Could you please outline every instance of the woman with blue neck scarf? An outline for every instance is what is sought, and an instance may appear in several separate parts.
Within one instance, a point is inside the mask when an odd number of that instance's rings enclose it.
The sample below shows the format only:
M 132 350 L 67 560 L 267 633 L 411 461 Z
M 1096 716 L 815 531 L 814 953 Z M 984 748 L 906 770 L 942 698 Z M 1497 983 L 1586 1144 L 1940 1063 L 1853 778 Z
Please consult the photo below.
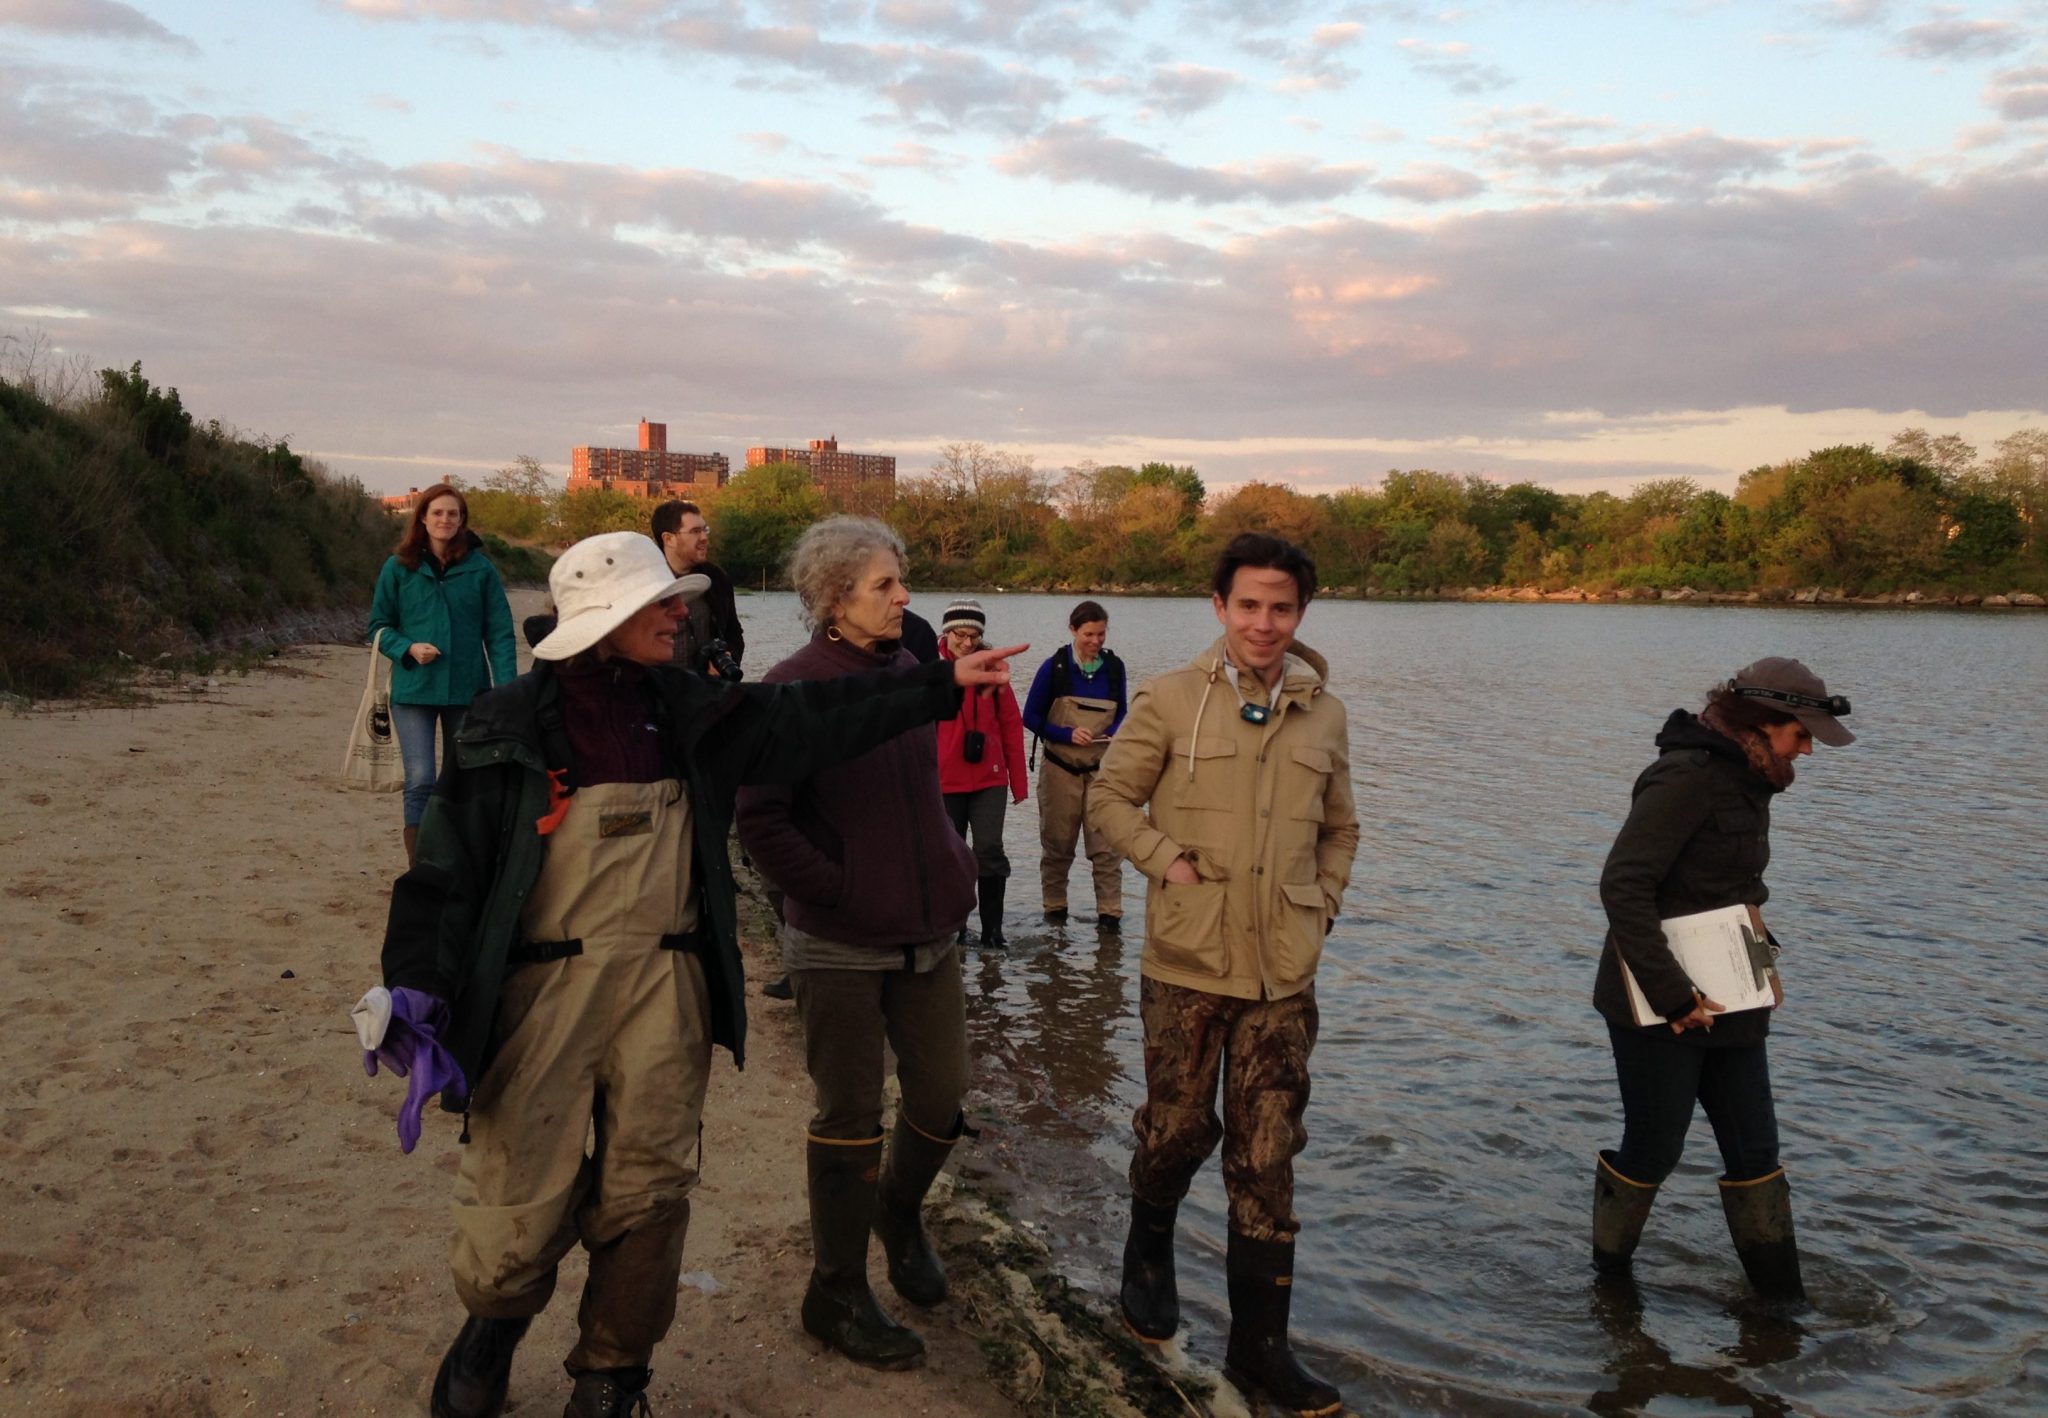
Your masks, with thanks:
M 1088 599 L 1070 612 L 1071 647 L 1062 647 L 1039 667 L 1022 713 L 1025 729 L 1038 738 L 1043 761 L 1038 786 L 1041 820 L 1041 887 L 1046 920 L 1059 925 L 1068 919 L 1068 881 L 1077 844 L 1086 823 L 1087 794 L 1097 768 L 1127 710 L 1126 669 L 1116 655 L 1105 648 L 1108 614 L 1100 603 Z M 1121 928 L 1121 859 L 1092 825 L 1085 826 L 1085 843 L 1093 878 L 1098 929 L 1113 935 Z

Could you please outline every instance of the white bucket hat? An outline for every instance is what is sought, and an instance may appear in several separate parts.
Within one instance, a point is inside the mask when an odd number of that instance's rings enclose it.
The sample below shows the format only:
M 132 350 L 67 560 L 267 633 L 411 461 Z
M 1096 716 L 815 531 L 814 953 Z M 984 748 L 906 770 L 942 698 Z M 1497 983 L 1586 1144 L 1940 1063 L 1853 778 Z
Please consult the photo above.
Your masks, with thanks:
M 558 617 L 557 627 L 533 647 L 536 659 L 563 661 L 592 647 L 647 605 L 679 595 L 686 605 L 695 602 L 709 589 L 710 579 L 701 573 L 675 577 L 661 551 L 648 536 L 635 532 L 613 532 L 587 538 L 573 545 L 556 560 L 548 580 Z

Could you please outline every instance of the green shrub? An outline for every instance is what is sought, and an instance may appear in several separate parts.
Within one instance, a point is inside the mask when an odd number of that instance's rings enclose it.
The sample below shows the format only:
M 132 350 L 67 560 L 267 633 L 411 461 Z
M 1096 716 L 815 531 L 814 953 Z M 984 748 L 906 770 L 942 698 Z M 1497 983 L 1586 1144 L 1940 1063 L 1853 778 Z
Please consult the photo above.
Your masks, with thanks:
M 29 390 L 0 381 L 0 578 L 0 689 L 35 695 L 70 694 L 111 665 L 191 652 L 225 632 L 366 606 L 375 576 L 396 537 L 391 523 L 355 480 L 334 477 L 284 445 L 234 438 L 215 423 L 196 429 L 175 393 L 150 387 L 137 364 L 125 373 L 104 371 L 100 396 L 72 407 L 55 407 Z

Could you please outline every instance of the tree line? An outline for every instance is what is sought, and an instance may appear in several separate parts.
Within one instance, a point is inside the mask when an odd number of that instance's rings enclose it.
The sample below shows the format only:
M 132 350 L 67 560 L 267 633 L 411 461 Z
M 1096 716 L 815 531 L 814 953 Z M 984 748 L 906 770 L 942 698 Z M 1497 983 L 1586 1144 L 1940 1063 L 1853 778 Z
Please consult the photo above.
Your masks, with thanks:
M 882 516 L 906 538 L 912 579 L 927 586 L 1199 591 L 1217 550 L 1240 530 L 1266 530 L 1309 548 L 1327 587 L 1360 594 L 1427 595 L 1498 586 L 1597 592 L 1641 588 L 1737 591 L 1824 587 L 1855 595 L 1908 590 L 1992 593 L 2048 590 L 2048 430 L 2022 430 L 1998 441 L 1986 456 L 1956 435 L 1905 429 L 1881 451 L 1868 444 L 1835 446 L 1744 473 L 1732 495 L 1704 489 L 1689 477 L 1645 481 L 1626 494 L 1565 494 L 1527 481 L 1508 484 L 1426 470 L 1391 470 L 1377 487 L 1313 493 L 1263 481 L 1211 495 L 1195 467 L 1161 462 L 1038 470 L 1030 457 L 974 443 L 947 444 L 924 476 L 902 480 L 891 500 L 872 487 L 843 500 L 819 490 L 799 464 L 746 468 L 706 503 L 717 561 L 745 585 L 776 585 L 787 549 L 806 526 L 837 510 Z M 514 539 L 563 543 L 600 531 L 646 527 L 648 503 L 604 490 L 561 491 L 538 462 L 525 457 L 468 492 L 476 525 Z

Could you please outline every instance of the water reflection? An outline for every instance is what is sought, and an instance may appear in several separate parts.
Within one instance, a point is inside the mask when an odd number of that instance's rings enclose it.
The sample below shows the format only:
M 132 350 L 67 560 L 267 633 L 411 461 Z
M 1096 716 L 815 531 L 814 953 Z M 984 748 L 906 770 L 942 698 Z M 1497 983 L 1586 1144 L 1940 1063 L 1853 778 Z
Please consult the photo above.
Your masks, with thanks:
M 1796 1320 L 1749 1306 L 1732 1313 L 1740 1329 L 1735 1343 L 1722 1352 L 1728 1363 L 1711 1367 L 1680 1361 L 1646 1329 L 1643 1297 L 1634 1279 L 1602 1280 L 1593 1285 L 1589 1299 L 1592 1317 L 1606 1337 L 1611 1356 L 1606 1367 L 1614 1382 L 1587 1398 L 1587 1410 L 1606 1418 L 1648 1413 L 1659 1398 L 1705 1400 L 1722 1409 L 1745 1409 L 1757 1418 L 1781 1418 L 1794 1411 L 1782 1398 L 1753 1391 L 1744 1381 L 1749 1371 L 1796 1358 L 1805 1337 Z

